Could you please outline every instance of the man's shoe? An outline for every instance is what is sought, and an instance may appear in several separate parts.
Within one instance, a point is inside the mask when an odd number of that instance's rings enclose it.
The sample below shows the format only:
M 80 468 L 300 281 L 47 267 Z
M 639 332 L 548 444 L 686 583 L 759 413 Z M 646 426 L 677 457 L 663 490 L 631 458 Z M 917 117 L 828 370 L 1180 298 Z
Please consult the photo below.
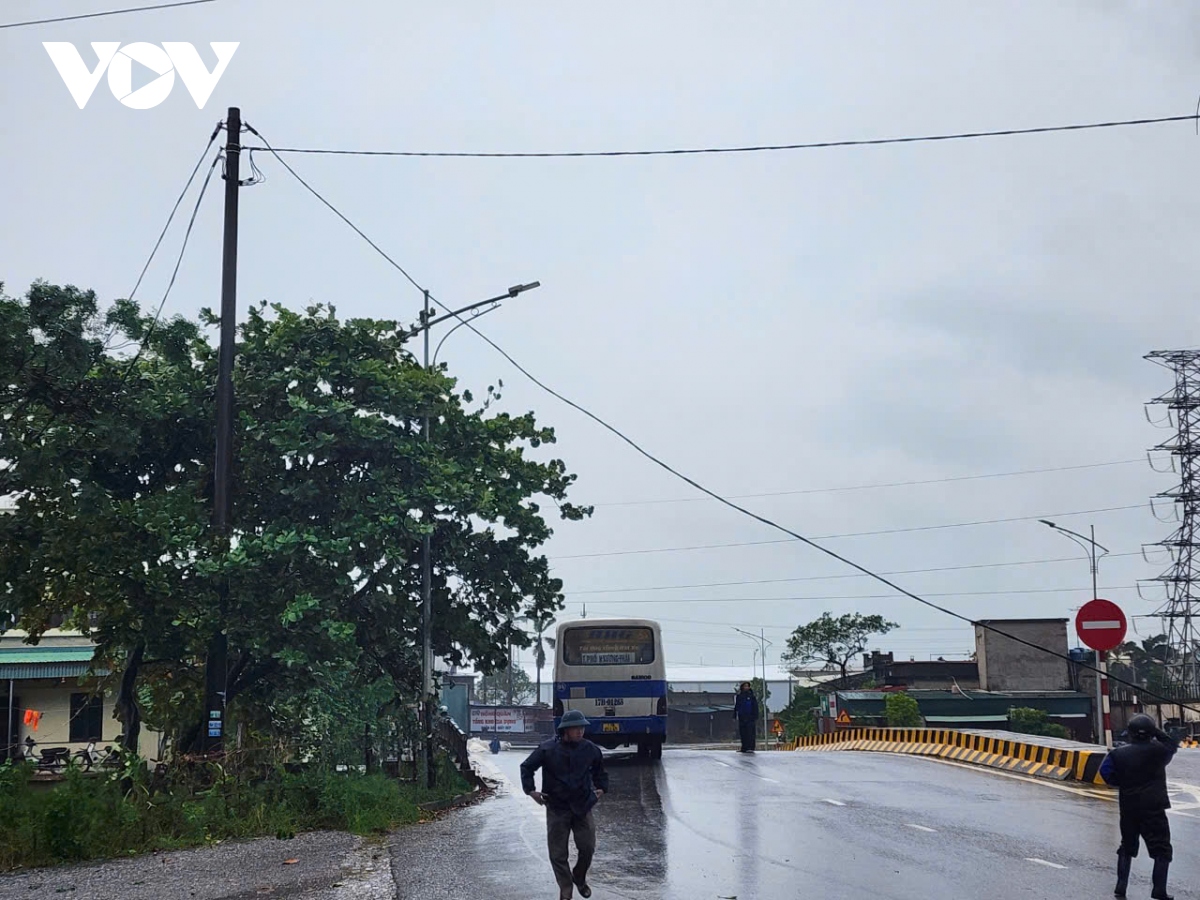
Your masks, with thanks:
M 585 879 L 576 878 L 574 881 L 575 885 L 579 892 L 580 896 L 586 899 L 591 897 L 592 892 L 590 887 L 587 883 Z

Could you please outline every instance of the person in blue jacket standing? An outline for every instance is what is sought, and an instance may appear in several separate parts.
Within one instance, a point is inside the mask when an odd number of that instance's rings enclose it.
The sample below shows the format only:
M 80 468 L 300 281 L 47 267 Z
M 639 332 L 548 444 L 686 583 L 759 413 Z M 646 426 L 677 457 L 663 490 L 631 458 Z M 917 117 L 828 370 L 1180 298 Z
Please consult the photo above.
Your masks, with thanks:
M 738 693 L 735 698 L 734 715 L 738 723 L 741 746 L 739 753 L 754 753 L 756 748 L 756 724 L 759 717 L 759 705 L 758 700 L 754 693 L 750 682 L 743 682 Z
M 596 848 L 596 830 L 592 810 L 609 788 L 609 779 L 603 763 L 603 754 L 599 746 L 583 738 L 589 722 L 579 710 L 568 710 L 560 720 L 557 737 L 539 746 L 520 766 L 523 791 L 540 805 L 546 807 L 548 845 L 550 860 L 559 887 L 561 900 L 571 900 L 576 886 L 582 898 L 589 898 L 592 892 L 587 882 L 587 874 Z M 578 860 L 573 870 L 569 861 L 569 838 L 574 835 Z M 542 789 L 535 790 L 534 775 L 540 768 L 542 772 Z
M 1151 898 L 1155 900 L 1173 900 L 1167 892 L 1168 869 L 1173 858 L 1170 829 L 1166 811 L 1171 807 L 1166 781 L 1166 768 L 1175 755 L 1179 745 L 1147 715 L 1138 714 L 1129 721 L 1128 734 L 1132 742 L 1108 752 L 1098 772 L 1106 783 L 1118 787 L 1121 843 L 1118 852 L 1118 879 L 1113 895 L 1125 898 L 1132 859 L 1137 857 L 1140 843 L 1144 840 L 1148 854 L 1154 862 Z

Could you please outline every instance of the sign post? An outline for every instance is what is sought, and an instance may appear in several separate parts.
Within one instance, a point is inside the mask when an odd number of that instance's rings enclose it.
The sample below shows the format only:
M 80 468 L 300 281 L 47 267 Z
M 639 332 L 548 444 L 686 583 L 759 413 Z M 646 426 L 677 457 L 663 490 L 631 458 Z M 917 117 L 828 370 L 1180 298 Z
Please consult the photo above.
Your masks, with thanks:
M 1096 651 L 1099 673 L 1097 684 L 1097 734 L 1102 734 L 1105 747 L 1112 748 L 1112 733 L 1106 658 L 1108 652 L 1117 648 L 1124 640 L 1127 633 L 1127 619 L 1120 607 L 1108 600 L 1097 598 L 1084 605 L 1079 611 L 1076 618 L 1076 629 L 1083 644 Z

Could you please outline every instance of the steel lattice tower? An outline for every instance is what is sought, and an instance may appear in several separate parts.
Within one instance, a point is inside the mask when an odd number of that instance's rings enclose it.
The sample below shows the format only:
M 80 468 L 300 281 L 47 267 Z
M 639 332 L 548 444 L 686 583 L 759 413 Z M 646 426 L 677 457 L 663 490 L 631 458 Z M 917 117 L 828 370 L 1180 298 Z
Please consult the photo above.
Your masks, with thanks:
M 1172 438 L 1152 449 L 1171 455 L 1180 480 L 1178 487 L 1157 496 L 1173 502 L 1180 525 L 1170 537 L 1156 545 L 1167 549 L 1172 559 L 1171 567 L 1155 580 L 1163 586 L 1167 599 L 1155 614 L 1163 619 L 1170 651 L 1167 667 L 1167 686 L 1172 696 L 1182 700 L 1200 699 L 1200 632 L 1197 621 L 1200 617 L 1200 549 L 1198 529 L 1200 525 L 1200 350 L 1152 351 L 1145 358 L 1172 371 L 1176 381 L 1172 390 L 1151 401 L 1151 405 L 1166 406 L 1168 421 L 1175 433 Z

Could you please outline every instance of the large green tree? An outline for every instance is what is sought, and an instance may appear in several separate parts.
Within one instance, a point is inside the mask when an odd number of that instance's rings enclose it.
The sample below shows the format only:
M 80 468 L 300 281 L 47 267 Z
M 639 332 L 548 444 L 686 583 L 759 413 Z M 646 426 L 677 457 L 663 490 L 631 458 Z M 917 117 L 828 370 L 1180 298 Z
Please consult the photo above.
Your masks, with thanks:
M 277 703 L 280 691 L 302 691 L 328 663 L 353 667 L 363 685 L 384 677 L 410 696 L 419 686 L 420 543 L 429 532 L 433 551 L 434 651 L 447 659 L 491 670 L 504 665 L 509 645 L 529 642 L 513 620 L 550 614 L 562 606 L 561 585 L 537 550 L 552 534 L 538 499 L 547 498 L 567 520 L 591 513 L 566 500 L 573 478 L 560 460 L 534 461 L 528 451 L 555 440 L 532 416 L 493 412 L 441 371 L 427 371 L 415 362 L 397 323 L 365 319 L 339 320 L 331 308 L 315 306 L 300 314 L 277 305 L 251 308 L 239 330 L 235 379 L 236 415 L 231 546 L 215 541 L 210 526 L 216 352 L 205 331 L 217 320 L 155 322 L 127 301 L 102 312 L 94 293 L 36 283 L 22 300 L 0 294 L 0 492 L 16 497 L 17 514 L 0 518 L 0 578 L 8 589 L 1 603 L 37 636 L 56 613 L 95 626 L 100 658 L 122 674 L 118 706 L 131 746 L 142 714 L 139 677 L 152 679 L 155 725 L 172 729 L 182 750 L 198 746 L 205 677 L 225 685 L 230 706 Z M 229 650 L 221 672 L 215 650 L 222 637 Z M 433 422 L 428 444 L 419 437 L 425 413 Z
M 784 655 L 785 661 L 800 666 L 817 662 L 826 663 L 838 667 L 843 679 L 847 678 L 849 662 L 863 652 L 873 636 L 886 634 L 900 626 L 896 623 L 891 622 L 878 615 L 867 615 L 852 613 L 836 617 L 827 612 L 813 622 L 797 627 L 787 640 L 787 650 Z

